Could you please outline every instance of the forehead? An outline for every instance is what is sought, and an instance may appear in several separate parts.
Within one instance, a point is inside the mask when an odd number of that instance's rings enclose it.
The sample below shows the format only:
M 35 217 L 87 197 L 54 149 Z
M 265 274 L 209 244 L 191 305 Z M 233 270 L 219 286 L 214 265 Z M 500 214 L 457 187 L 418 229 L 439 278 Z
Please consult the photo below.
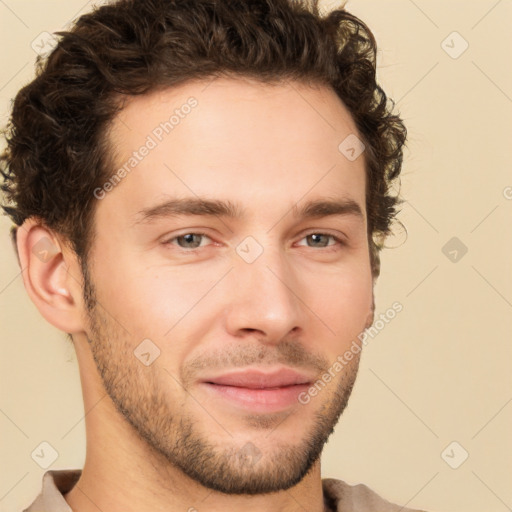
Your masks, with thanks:
M 128 216 L 148 207 L 148 200 L 155 202 L 160 198 L 197 196 L 236 201 L 261 210 L 262 203 L 267 204 L 269 217 L 278 214 L 278 206 L 289 207 L 306 197 L 326 196 L 349 197 L 364 206 L 365 175 L 364 155 L 351 161 L 339 148 L 348 137 L 359 136 L 355 124 L 348 110 L 332 89 L 324 86 L 311 86 L 293 81 L 267 84 L 247 79 L 218 78 L 210 81 L 196 81 L 128 99 L 112 125 L 109 137 L 115 160 L 115 171 L 123 169 L 122 178 L 107 196 L 108 202 Z
M 175 87 L 163 88 L 145 95 L 124 97 L 122 110 L 114 120 L 110 134 L 116 142 L 129 141 L 134 129 L 146 133 L 157 132 L 155 137 L 159 139 L 158 127 L 170 121 L 173 130 L 181 125 L 179 132 L 187 132 L 187 126 L 201 138 L 197 142 L 212 141 L 217 133 L 221 138 L 229 134 L 230 127 L 235 128 L 234 135 L 242 125 L 255 132 L 262 129 L 270 135 L 275 135 L 285 129 L 287 135 L 298 135 L 318 137 L 336 133 L 340 135 L 347 132 L 357 134 L 357 129 L 350 113 L 332 88 L 316 83 L 307 84 L 291 80 L 268 83 L 242 77 L 232 78 L 222 77 L 213 79 L 193 80 Z M 208 129 L 223 124 L 223 130 L 211 133 Z M 165 134 L 171 133 L 163 128 Z M 181 122 L 189 118 L 187 123 Z

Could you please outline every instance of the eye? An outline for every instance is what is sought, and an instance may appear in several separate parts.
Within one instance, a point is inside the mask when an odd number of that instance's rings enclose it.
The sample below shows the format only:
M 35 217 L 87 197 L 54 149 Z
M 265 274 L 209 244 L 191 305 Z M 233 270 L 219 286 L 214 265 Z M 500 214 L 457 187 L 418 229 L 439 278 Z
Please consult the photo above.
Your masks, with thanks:
M 176 236 L 165 241 L 164 244 L 173 245 L 177 246 L 182 249 L 189 250 L 188 252 L 192 252 L 196 249 L 203 247 L 208 244 L 202 242 L 206 239 L 211 241 L 212 239 L 204 233 L 198 232 L 191 232 Z M 306 240 L 306 242 L 308 247 L 317 248 L 333 248 L 344 245 L 344 241 L 340 238 L 328 233 L 315 232 L 307 235 L 300 240 Z
M 174 237 L 163 243 L 168 244 L 177 245 L 183 249 L 196 249 L 200 247 L 202 239 L 206 238 L 211 240 L 206 234 L 202 233 L 185 233 L 185 234 Z
M 337 245 L 344 245 L 343 240 L 335 236 L 328 233 L 312 233 L 305 236 L 302 240 L 306 240 L 313 243 L 307 246 L 317 248 L 333 247 Z M 334 240 L 334 243 L 328 243 L 329 239 Z

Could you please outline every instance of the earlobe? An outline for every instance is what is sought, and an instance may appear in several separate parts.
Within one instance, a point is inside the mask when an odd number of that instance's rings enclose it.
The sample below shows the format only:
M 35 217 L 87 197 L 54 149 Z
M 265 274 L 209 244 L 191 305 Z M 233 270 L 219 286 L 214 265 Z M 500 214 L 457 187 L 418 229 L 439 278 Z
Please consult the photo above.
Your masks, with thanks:
M 27 219 L 17 232 L 17 242 L 18 256 L 22 272 L 24 285 L 31 299 L 45 319 L 60 330 L 71 334 L 83 331 L 80 274 L 73 264 L 71 252 L 65 250 L 62 240 L 51 230 L 35 219 Z

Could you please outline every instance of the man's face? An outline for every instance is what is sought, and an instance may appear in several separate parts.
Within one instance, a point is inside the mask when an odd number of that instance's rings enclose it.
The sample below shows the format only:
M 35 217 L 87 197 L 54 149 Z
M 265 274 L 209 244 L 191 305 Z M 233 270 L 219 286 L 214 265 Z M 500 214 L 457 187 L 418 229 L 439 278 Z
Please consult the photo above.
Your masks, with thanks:
M 350 396 L 359 363 L 358 354 L 340 369 L 334 362 L 350 347 L 372 314 L 372 286 L 366 225 L 364 160 L 347 158 L 337 148 L 346 137 L 357 133 L 350 114 L 331 90 L 309 88 L 294 82 L 271 86 L 241 80 L 219 79 L 212 82 L 195 82 L 161 92 L 130 99 L 114 123 L 109 135 L 118 169 L 128 163 L 126 176 L 106 193 L 98 191 L 94 243 L 88 265 L 92 297 L 88 338 L 104 387 L 122 415 L 149 446 L 172 465 L 205 486 L 227 493 L 254 494 L 289 488 L 301 480 L 319 456 Z M 217 215 L 195 208 L 196 213 L 178 214 L 169 201 L 185 198 L 229 203 L 237 207 L 239 216 Z M 335 201 L 345 205 L 338 214 L 328 216 L 323 208 L 308 216 L 302 211 L 309 201 Z M 319 378 L 316 397 L 307 392 Z M 330 369 L 330 380 L 321 376 Z

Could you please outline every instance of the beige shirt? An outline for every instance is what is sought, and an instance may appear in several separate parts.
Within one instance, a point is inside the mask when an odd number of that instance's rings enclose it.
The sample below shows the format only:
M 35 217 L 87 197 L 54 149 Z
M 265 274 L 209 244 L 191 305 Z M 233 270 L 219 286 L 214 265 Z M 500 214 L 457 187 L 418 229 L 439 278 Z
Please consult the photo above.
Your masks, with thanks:
M 424 512 L 395 505 L 383 499 L 365 485 L 361 484 L 352 486 L 338 479 L 327 478 L 322 480 L 325 507 L 330 512 Z M 70 491 L 81 475 L 81 470 L 49 470 L 43 475 L 42 490 L 33 503 L 22 512 L 73 512 L 62 495 Z

